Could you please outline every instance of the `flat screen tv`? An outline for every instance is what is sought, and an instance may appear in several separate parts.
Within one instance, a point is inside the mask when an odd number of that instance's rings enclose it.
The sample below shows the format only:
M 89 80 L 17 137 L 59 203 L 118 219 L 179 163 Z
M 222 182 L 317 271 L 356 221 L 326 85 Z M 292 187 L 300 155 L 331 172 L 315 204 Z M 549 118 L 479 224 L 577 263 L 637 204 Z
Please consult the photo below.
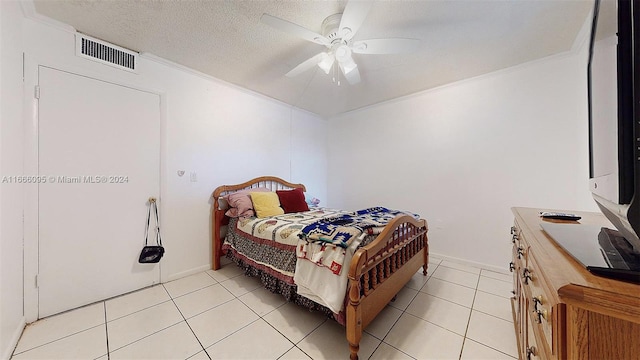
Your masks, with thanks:
M 602 254 L 609 266 L 603 269 L 595 269 L 595 273 L 634 281 L 640 279 L 640 176 L 640 3 L 632 0 L 595 0 L 589 49 L 588 76 L 590 189 L 599 208 L 615 227 L 617 231 L 604 231 L 598 236 Z

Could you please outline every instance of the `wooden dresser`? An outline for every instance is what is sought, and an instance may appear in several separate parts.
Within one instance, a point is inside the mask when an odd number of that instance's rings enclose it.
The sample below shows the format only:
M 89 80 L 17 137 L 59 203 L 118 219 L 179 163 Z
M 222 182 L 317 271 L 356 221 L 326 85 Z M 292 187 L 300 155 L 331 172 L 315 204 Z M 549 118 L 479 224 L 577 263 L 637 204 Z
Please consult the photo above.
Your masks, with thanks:
M 512 302 L 515 329 L 518 342 L 520 359 L 588 359 L 605 360 L 640 359 L 640 285 L 599 277 L 590 273 L 547 236 L 540 226 L 544 220 L 539 217 L 540 211 L 557 211 L 549 209 L 512 208 L 516 220 L 511 230 L 513 250 L 512 268 L 514 285 L 514 295 Z M 613 228 L 602 214 L 567 211 L 558 211 L 575 213 L 583 217 L 576 226 L 593 224 Z

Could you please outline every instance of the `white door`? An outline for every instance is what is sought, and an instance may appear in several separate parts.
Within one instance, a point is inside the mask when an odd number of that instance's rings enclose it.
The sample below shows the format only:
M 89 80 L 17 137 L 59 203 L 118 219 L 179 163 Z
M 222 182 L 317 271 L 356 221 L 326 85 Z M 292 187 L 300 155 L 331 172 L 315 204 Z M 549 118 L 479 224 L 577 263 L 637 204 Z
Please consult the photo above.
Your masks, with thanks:
M 38 185 L 39 241 L 38 301 L 40 318 L 151 285 L 160 281 L 159 264 L 139 264 L 137 260 L 144 242 L 148 198 L 159 196 L 160 150 L 160 99 L 158 95 L 46 67 L 39 66 L 38 164 L 40 177 L 46 177 L 46 183 Z

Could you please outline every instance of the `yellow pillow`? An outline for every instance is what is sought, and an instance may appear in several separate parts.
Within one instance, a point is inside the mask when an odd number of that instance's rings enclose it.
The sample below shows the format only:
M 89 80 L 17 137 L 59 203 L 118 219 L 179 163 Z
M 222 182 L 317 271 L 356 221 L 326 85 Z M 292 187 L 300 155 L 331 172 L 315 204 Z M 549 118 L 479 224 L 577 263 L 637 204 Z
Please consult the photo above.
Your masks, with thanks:
M 262 218 L 270 216 L 279 215 L 284 214 L 284 210 L 280 206 L 280 202 L 277 193 L 273 192 L 251 192 L 250 194 L 254 209 L 258 218 Z

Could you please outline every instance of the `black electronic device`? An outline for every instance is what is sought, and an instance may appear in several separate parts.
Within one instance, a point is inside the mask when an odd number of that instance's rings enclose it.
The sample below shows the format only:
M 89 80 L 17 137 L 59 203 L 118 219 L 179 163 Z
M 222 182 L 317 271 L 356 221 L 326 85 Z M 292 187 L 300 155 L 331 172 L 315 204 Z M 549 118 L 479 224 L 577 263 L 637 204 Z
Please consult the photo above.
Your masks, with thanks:
M 557 212 L 541 212 L 540 215 L 542 218 L 546 219 L 563 220 L 576 221 L 581 219 L 581 216 L 576 215 L 576 214 Z
M 589 271 L 594 274 L 601 276 L 634 283 L 640 283 L 640 253 L 636 252 L 624 237 L 617 231 L 599 226 L 565 222 L 561 223 L 543 222 L 540 226 L 551 238 Z
M 605 258 L 606 265 L 596 267 L 586 264 L 588 269 L 596 274 L 623 279 L 637 279 L 635 272 L 640 270 L 636 265 L 639 259 L 633 256 L 626 256 L 625 261 L 632 266 L 620 264 L 621 254 L 640 254 L 640 157 L 640 2 L 628 0 L 606 1 L 595 0 L 592 21 L 588 63 L 588 75 L 590 189 L 600 210 L 610 221 L 620 234 L 615 236 L 599 235 L 598 245 L 599 256 Z M 585 238 L 586 243 L 594 240 Z M 624 241 L 614 240 L 621 237 Z

